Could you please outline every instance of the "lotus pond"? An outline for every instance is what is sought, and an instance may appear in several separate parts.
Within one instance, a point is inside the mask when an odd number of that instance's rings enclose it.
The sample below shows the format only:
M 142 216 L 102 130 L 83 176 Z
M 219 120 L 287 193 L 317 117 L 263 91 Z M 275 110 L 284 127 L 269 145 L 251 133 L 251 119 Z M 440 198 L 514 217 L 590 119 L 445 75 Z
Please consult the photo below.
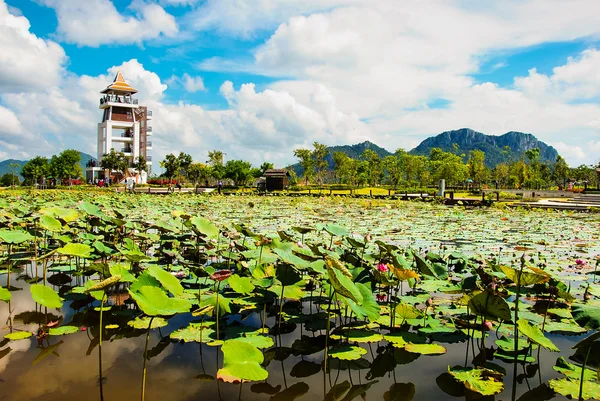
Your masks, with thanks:
M 598 399 L 600 395 L 600 280 L 596 272 L 600 258 L 600 215 L 511 210 L 450 208 L 431 204 L 364 199 L 173 195 L 161 196 L 56 191 L 35 193 L 7 192 L 0 195 L 0 400 L 219 400 L 351 400 L 355 399 L 414 400 L 531 400 Z

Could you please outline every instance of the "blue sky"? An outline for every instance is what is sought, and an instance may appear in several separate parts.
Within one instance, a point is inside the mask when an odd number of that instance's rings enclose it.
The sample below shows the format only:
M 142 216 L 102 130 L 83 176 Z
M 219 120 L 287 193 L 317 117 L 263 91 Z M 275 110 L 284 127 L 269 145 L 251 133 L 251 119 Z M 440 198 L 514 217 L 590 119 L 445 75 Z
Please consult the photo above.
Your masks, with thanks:
M 423 138 L 463 126 L 494 135 L 514 130 L 529 132 L 556 147 L 571 164 L 594 163 L 600 150 L 600 31 L 594 15 L 598 15 L 600 4 L 594 0 L 552 1 L 537 0 L 477 3 L 434 0 L 429 2 L 380 0 L 291 0 L 284 2 L 239 0 L 0 0 L 0 42 L 6 54 L 0 61 L 0 118 L 8 122 L 0 131 L 0 158 L 24 158 L 39 154 L 49 155 L 71 146 L 95 155 L 95 127 L 100 116 L 95 99 L 119 68 L 140 91 L 139 98 L 154 110 L 155 153 L 158 160 L 170 152 L 186 151 L 202 161 L 210 149 L 222 149 L 232 158 L 246 158 L 257 164 L 267 159 L 282 166 L 293 161 L 293 149 L 318 141 L 330 145 L 372 141 L 391 150 L 415 147 Z

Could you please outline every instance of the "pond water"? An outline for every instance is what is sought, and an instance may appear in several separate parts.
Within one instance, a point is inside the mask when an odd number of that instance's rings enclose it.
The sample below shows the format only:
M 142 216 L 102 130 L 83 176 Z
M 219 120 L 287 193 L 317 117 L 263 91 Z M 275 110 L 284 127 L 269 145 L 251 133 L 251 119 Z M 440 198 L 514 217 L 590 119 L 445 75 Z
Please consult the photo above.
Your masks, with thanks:
M 492 362 L 505 370 L 504 391 L 494 396 L 482 396 L 459 385 L 446 373 L 449 366 L 472 366 L 481 340 L 470 340 L 461 330 L 451 334 L 433 333 L 429 338 L 447 349 L 443 355 L 422 355 L 395 348 L 386 340 L 357 343 L 366 351 L 359 360 L 345 361 L 329 358 L 327 372 L 323 368 L 328 297 L 315 287 L 311 298 L 307 288 L 302 302 L 288 300 L 281 306 L 287 321 L 278 329 L 279 299 L 267 302 L 265 325 L 274 344 L 261 350 L 265 357 L 266 380 L 232 384 L 215 379 L 217 370 L 223 366 L 223 356 L 219 346 L 171 340 L 170 333 L 211 316 L 181 313 L 169 318 L 166 326 L 148 331 L 145 400 L 344 400 L 450 400 L 454 399 L 510 400 L 513 381 L 513 364 L 494 357 Z M 343 200 L 251 199 L 210 199 L 199 202 L 192 196 L 173 198 L 161 204 L 149 196 L 127 199 L 131 220 L 144 221 L 174 209 L 201 214 L 222 225 L 243 223 L 254 231 L 275 236 L 279 229 L 292 234 L 291 226 L 315 227 L 320 224 L 334 223 L 361 235 L 370 233 L 374 239 L 402 248 L 446 254 L 456 251 L 483 261 L 499 257 L 503 264 L 517 266 L 521 254 L 526 253 L 570 287 L 574 296 L 580 300 L 587 284 L 595 285 L 590 270 L 600 252 L 598 215 L 494 210 L 468 210 L 401 202 Z M 32 300 L 30 284 L 43 274 L 31 261 L 21 261 L 10 275 L 12 299 L 9 304 L 0 303 L 0 339 L 9 332 L 26 331 L 34 333 L 30 339 L 0 342 L 0 400 L 128 400 L 140 398 L 147 330 L 131 328 L 127 323 L 141 313 L 122 283 L 107 291 L 107 304 L 113 308 L 103 313 L 105 330 L 101 350 L 99 344 L 99 301 L 72 296 L 71 289 L 97 277 L 66 271 L 48 271 L 48 284 L 66 300 L 60 309 L 45 308 Z M 562 375 L 552 369 L 559 355 L 568 360 L 575 353 L 570 348 L 591 332 L 583 330 L 578 333 L 545 333 L 561 352 L 541 350 L 538 362 L 518 366 L 517 397 Z M 236 336 L 244 328 L 261 329 L 264 311 L 258 308 L 250 313 L 226 314 L 221 338 Z M 48 336 L 38 332 L 55 323 L 78 327 L 78 332 L 61 336 Z M 444 299 L 456 299 L 450 294 L 429 290 L 438 313 L 446 312 Z M 302 240 L 329 245 L 330 235 L 322 231 L 311 231 Z M 341 315 L 332 314 L 330 327 L 339 326 L 346 317 L 342 308 Z M 496 348 L 496 324 L 486 340 L 486 346 Z M 524 292 L 524 314 L 536 302 Z M 193 292 L 199 287 L 191 279 L 183 284 Z M 8 274 L 1 274 L 0 286 L 7 287 Z M 586 269 L 576 267 L 576 259 L 585 259 Z M 68 208 L 73 199 L 65 199 L 61 205 Z M 566 400 L 562 395 L 554 394 L 552 400 Z M 177 271 L 185 263 L 172 263 Z M 382 326 L 379 331 L 385 335 L 390 331 Z M 416 307 L 423 308 L 424 302 L 415 302 Z M 535 395 L 528 400 L 545 399 Z M 101 360 L 102 380 L 98 377 Z M 370 253 L 378 257 L 375 247 Z M 407 286 L 402 294 L 410 294 Z

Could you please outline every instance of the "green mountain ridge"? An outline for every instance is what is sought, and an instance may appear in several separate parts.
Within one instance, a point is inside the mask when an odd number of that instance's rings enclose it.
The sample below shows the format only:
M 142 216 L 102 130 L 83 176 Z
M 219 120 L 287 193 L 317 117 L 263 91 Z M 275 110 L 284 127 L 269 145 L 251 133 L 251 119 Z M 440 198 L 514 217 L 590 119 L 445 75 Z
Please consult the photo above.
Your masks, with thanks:
M 408 152 L 411 154 L 428 156 L 432 148 L 440 148 L 445 151 L 455 153 L 454 144 L 458 145 L 457 154 L 464 155 L 462 160 L 467 161 L 468 153 L 472 150 L 481 150 L 485 152 L 485 164 L 492 169 L 499 163 L 508 162 L 522 158 L 527 150 L 534 148 L 540 148 L 540 162 L 554 163 L 558 155 L 556 149 L 539 140 L 533 134 L 511 131 L 499 136 L 486 134 L 467 128 L 447 131 L 424 140 L 416 147 Z M 372 149 L 382 158 L 393 154 L 393 153 L 369 141 L 353 145 L 345 145 L 328 147 L 329 152 L 326 158 L 330 171 L 334 166 L 332 154 L 337 151 L 342 151 L 351 158 L 359 159 L 365 149 Z M 298 162 L 290 166 L 300 177 L 303 173 L 303 168 Z M 510 151 L 505 151 L 506 146 L 510 147 Z
M 11 173 L 10 163 L 16 163 L 22 166 L 15 171 L 20 175 L 21 169 L 28 161 L 27 160 L 8 159 L 0 162 L 0 176 L 6 173 Z M 81 160 L 80 163 L 82 170 L 85 170 L 86 165 L 89 160 L 96 160 L 96 158 L 86 153 L 80 151 Z

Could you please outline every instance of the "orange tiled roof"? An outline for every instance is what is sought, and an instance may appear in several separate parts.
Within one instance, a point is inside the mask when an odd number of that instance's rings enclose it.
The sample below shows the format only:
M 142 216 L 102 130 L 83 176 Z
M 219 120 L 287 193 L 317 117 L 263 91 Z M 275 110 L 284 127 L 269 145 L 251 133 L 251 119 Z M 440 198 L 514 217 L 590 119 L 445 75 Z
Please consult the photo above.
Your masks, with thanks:
M 131 87 L 125 80 L 121 72 L 119 70 L 112 84 L 110 85 L 104 90 L 100 93 L 106 93 L 109 91 L 115 91 L 135 93 L 139 92 L 135 88 Z

